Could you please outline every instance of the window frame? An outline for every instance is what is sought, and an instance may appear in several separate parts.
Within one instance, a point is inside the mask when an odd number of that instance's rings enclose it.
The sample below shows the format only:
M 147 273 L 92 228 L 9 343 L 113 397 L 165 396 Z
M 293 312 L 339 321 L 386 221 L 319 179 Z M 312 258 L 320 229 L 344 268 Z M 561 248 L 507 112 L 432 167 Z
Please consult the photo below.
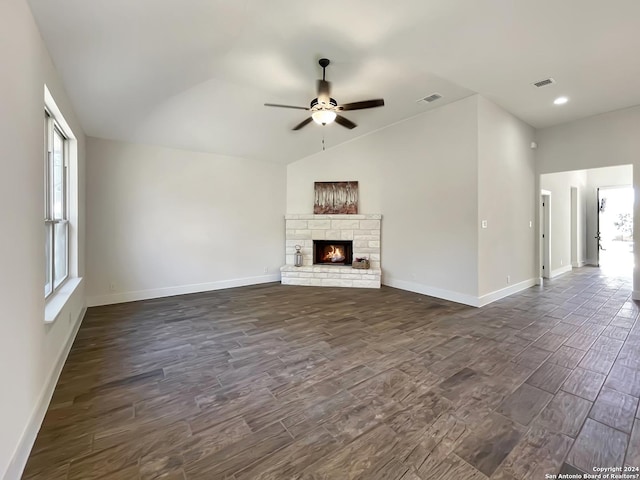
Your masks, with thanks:
M 45 171 L 44 212 L 45 236 L 48 246 L 44 252 L 48 251 L 48 256 L 45 252 L 45 299 L 49 299 L 63 286 L 70 276 L 70 242 L 69 209 L 69 143 L 70 137 L 64 130 L 51 111 L 45 105 Z M 61 196 L 62 206 L 59 218 L 56 218 L 55 203 L 54 139 L 57 134 L 62 143 L 62 192 Z M 56 282 L 56 225 L 64 225 L 65 247 L 65 275 Z

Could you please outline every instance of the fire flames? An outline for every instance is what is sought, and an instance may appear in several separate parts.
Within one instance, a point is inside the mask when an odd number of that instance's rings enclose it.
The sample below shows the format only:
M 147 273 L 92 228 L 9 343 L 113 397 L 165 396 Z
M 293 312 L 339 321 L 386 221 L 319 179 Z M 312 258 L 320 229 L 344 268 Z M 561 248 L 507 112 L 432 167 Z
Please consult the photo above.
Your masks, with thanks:
M 326 251 L 324 256 L 323 261 L 330 261 L 335 263 L 345 261 L 345 256 L 344 252 L 341 247 L 337 246 L 331 245 L 329 250 Z

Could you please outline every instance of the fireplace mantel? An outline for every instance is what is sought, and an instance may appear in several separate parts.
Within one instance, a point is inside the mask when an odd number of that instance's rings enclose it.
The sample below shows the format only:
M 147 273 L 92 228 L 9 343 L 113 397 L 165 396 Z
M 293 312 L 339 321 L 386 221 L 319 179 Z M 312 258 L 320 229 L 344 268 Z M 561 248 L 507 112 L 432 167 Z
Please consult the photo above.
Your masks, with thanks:
M 376 288 L 380 288 L 381 281 L 380 242 L 381 214 L 290 214 L 285 216 L 286 232 L 286 265 L 281 268 L 282 284 Z M 313 265 L 313 240 L 353 240 L 353 258 L 367 257 L 372 265 L 368 271 L 337 265 Z M 294 267 L 295 245 L 300 245 L 303 256 L 303 267 Z

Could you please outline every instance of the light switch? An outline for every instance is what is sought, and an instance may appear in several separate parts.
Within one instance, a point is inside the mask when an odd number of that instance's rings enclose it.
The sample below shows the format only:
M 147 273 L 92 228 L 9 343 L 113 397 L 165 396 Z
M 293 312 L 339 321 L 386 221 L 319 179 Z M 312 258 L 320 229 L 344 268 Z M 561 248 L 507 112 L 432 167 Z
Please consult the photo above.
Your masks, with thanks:
M 529 221 L 529 228 L 533 228 L 532 227 L 533 222 L 531 221 Z
M 488 223 L 487 220 L 482 220 L 481 225 L 482 228 L 485 229 L 488 227 Z

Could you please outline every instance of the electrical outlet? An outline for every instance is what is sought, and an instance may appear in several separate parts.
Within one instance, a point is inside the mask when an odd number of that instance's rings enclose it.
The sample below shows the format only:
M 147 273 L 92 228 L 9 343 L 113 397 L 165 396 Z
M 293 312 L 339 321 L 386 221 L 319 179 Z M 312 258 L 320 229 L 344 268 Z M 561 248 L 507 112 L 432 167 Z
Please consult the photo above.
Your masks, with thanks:
M 482 220 L 481 223 L 481 228 L 485 229 L 488 228 L 488 224 L 487 220 Z
M 532 228 L 533 224 L 533 222 L 531 221 L 529 221 L 529 228 Z
M 561 267 L 563 265 L 563 261 L 561 258 L 560 263 Z
M 263 271 L 265 272 L 263 273 L 268 273 L 268 267 L 264 267 Z
M 112 291 L 116 291 L 116 286 L 115 282 L 110 282 L 109 286 L 109 290 Z
M 510 284 L 511 282 L 511 280 L 510 275 L 507 275 L 507 284 Z

